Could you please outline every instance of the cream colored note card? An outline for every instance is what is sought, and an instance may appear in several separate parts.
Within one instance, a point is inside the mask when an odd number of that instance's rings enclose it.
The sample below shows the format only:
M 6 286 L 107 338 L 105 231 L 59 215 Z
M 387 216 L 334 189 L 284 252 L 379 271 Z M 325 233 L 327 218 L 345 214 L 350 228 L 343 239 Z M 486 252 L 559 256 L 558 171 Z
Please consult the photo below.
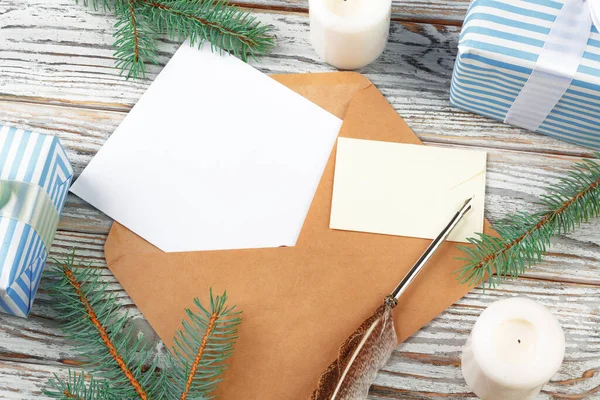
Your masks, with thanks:
M 467 199 L 474 196 L 473 208 L 457 226 L 449 237 L 451 241 L 466 242 L 467 238 L 483 231 L 485 191 L 486 152 L 344 138 L 338 138 L 330 228 L 335 229 L 434 239 Z

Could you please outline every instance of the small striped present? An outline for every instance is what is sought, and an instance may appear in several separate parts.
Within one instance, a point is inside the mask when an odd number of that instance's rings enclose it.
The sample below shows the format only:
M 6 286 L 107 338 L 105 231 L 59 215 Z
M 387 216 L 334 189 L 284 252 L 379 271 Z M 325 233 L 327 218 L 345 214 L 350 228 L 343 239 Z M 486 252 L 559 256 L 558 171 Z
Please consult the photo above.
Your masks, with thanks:
M 50 136 L 0 125 L 0 311 L 17 316 L 25 317 L 29 314 L 33 301 L 57 227 L 59 216 L 65 201 L 73 175 L 73 170 L 65 152 L 57 138 Z
M 565 140 L 589 147 L 600 148 L 600 34 L 597 28 L 600 2 L 594 0 L 557 0 L 473 0 L 467 13 L 459 41 L 459 50 L 452 78 L 451 93 L 451 103 L 456 106 L 479 114 Z

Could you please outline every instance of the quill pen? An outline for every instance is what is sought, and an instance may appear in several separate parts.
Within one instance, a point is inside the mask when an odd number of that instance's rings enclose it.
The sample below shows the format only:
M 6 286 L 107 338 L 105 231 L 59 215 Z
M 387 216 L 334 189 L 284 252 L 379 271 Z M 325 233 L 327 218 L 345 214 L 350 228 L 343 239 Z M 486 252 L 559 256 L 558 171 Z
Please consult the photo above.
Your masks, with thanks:
M 432 242 L 419 259 L 391 294 L 386 297 L 382 305 L 351 334 L 341 346 L 338 352 L 338 357 L 321 376 L 316 389 L 309 400 L 358 400 L 367 398 L 369 388 L 380 368 L 382 368 L 397 344 L 397 340 L 392 313 L 393 309 L 404 292 L 461 219 L 472 207 L 472 198 L 467 200 L 446 226 Z

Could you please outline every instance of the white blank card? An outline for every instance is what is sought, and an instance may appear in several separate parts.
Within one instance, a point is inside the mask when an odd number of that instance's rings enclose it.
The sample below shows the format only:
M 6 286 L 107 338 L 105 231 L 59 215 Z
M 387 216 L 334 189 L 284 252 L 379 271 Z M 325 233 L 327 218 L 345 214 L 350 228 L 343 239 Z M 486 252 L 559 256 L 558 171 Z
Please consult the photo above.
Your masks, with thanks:
M 290 246 L 295 244 L 341 125 L 341 120 L 233 56 L 212 53 L 208 43 L 199 50 L 185 42 L 74 184 L 71 191 L 161 249 L 168 252 Z

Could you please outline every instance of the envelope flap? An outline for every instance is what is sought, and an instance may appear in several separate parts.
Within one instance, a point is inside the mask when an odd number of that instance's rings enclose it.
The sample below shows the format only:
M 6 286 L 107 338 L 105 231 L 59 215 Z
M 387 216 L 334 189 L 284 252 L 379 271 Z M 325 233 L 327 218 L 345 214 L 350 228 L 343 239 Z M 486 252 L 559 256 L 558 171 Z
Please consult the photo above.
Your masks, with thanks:
M 341 119 L 345 118 L 347 108 L 356 93 L 372 85 L 371 81 L 361 74 L 353 72 L 333 72 L 331 73 L 301 74 L 293 74 L 271 75 L 271 77 Z
M 363 90 L 357 92 L 353 98 L 348 108 L 340 134 L 340 136 L 351 138 L 364 139 L 367 131 L 377 129 L 377 140 L 384 141 L 400 142 L 410 144 L 420 144 L 422 143 L 398 114 L 393 107 L 375 86 L 371 85 Z
M 106 262 L 109 266 L 114 263 L 120 258 L 127 254 L 163 253 L 162 251 L 125 227 L 117 222 L 113 222 L 112 226 L 104 246 Z

